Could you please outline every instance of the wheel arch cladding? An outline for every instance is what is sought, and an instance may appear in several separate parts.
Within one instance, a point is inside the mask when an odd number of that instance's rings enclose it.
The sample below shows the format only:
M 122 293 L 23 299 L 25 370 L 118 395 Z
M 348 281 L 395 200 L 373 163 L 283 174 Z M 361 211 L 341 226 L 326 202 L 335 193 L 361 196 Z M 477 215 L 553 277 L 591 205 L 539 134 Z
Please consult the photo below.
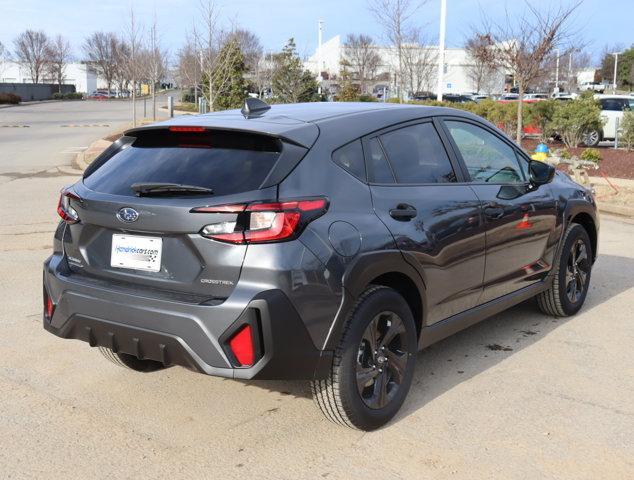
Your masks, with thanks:
M 598 254 L 597 250 L 598 242 L 598 237 L 596 225 L 594 220 L 591 215 L 585 212 L 580 212 L 575 215 L 570 219 L 570 223 L 576 223 L 581 225 L 586 231 L 590 239 L 592 249 L 593 263 L 596 259 Z
M 409 276 L 401 272 L 389 272 L 380 275 L 371 281 L 369 285 L 382 285 L 393 289 L 399 293 L 405 300 L 411 310 L 414 320 L 418 337 L 420 337 L 422 327 L 423 301 L 419 290 L 416 284 Z

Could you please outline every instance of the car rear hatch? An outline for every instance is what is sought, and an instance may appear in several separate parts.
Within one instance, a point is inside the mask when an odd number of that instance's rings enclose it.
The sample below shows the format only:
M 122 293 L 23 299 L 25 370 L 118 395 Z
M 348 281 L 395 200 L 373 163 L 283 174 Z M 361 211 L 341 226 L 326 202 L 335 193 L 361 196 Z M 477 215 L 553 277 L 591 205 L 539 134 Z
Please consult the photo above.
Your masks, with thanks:
M 247 246 L 245 242 L 215 240 L 206 234 L 210 229 L 233 231 L 247 204 L 277 200 L 277 185 L 303 157 L 307 149 L 280 137 L 257 133 L 182 126 L 129 131 L 88 168 L 82 181 L 64 191 L 60 201 L 61 215 L 68 223 L 64 237 L 64 251 L 72 275 L 111 288 L 196 303 L 220 302 L 229 296 L 238 281 Z

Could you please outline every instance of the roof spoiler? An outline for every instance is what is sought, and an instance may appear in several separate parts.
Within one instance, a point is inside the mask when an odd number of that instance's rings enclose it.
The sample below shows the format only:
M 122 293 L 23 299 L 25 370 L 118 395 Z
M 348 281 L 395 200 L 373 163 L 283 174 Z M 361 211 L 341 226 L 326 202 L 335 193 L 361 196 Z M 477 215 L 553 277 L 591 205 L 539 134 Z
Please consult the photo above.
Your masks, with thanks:
M 247 97 L 241 110 L 242 115 L 247 119 L 261 116 L 264 112 L 268 111 L 272 107 L 265 102 L 257 98 Z

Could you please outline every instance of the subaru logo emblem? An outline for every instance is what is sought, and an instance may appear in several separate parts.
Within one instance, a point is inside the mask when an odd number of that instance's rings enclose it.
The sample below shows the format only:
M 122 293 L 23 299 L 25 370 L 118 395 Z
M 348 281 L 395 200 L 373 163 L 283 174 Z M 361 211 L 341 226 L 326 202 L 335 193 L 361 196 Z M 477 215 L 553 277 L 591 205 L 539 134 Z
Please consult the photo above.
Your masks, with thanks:
M 134 209 L 130 207 L 124 207 L 117 212 L 116 217 L 121 221 L 129 223 L 136 221 L 139 217 L 139 213 Z

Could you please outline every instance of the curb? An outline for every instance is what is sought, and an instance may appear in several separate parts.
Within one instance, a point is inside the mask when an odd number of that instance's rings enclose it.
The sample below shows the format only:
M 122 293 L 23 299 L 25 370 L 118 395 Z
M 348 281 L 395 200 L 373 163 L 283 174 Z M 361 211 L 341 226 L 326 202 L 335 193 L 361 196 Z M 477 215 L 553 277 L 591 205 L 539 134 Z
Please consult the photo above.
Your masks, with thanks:
M 77 154 L 74 159 L 72 165 L 75 168 L 83 172 L 90 164 L 97 157 L 113 143 L 113 142 L 103 139 L 99 139 L 94 142 L 85 150 Z

